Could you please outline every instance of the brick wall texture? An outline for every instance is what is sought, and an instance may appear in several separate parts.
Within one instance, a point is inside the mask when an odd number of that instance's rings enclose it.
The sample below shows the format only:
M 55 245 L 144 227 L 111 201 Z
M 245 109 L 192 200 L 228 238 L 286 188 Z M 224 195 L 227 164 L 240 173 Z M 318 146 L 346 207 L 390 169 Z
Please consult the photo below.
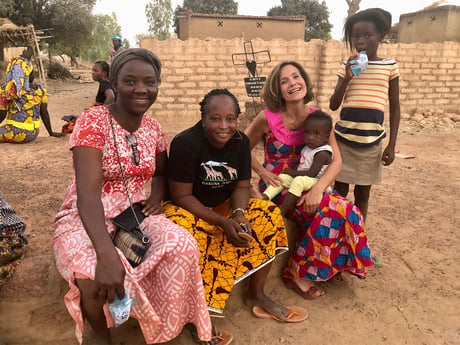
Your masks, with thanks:
M 200 117 L 198 104 L 205 94 L 213 88 L 228 88 L 239 100 L 242 111 L 254 100 L 247 96 L 243 78 L 248 77 L 248 71 L 245 65 L 233 65 L 232 54 L 244 53 L 244 41 L 240 39 L 225 40 L 221 39 L 206 40 L 192 39 L 184 41 L 177 39 L 163 40 L 144 40 L 141 46 L 155 52 L 163 62 L 162 81 L 157 101 L 151 110 L 162 124 L 177 124 L 179 130 L 196 122 Z M 460 42 L 446 42 L 442 43 L 380 44 L 378 56 L 395 58 L 400 68 L 400 95 L 401 111 L 406 118 L 424 111 L 449 112 L 458 113 L 460 106 Z M 311 105 L 327 111 L 337 117 L 337 112 L 330 112 L 328 106 L 329 98 L 333 91 L 337 80 L 336 72 L 341 62 L 351 55 L 343 42 L 332 40 L 328 41 L 314 40 L 307 42 L 299 40 L 290 41 L 280 40 L 265 41 L 257 39 L 252 41 L 254 52 L 266 50 L 270 52 L 271 62 L 257 65 L 258 76 L 267 76 L 275 65 L 285 60 L 296 60 L 304 66 L 311 77 L 314 87 L 315 97 Z

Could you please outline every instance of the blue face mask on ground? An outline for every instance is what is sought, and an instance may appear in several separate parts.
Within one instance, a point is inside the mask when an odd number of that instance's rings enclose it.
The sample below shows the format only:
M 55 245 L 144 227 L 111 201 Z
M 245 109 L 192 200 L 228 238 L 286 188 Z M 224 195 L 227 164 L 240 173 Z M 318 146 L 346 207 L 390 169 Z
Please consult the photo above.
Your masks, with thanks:
M 351 70 L 354 76 L 358 77 L 367 67 L 368 65 L 368 59 L 367 55 L 365 51 L 361 51 L 360 53 L 359 51 L 359 55 L 358 59 L 350 61 L 351 66 Z

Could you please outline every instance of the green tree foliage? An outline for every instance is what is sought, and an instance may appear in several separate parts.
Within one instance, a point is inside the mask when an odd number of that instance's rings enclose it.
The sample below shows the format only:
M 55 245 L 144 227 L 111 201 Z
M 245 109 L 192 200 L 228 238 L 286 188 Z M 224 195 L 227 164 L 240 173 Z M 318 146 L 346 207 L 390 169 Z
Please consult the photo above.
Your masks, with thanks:
M 159 40 L 163 40 L 167 39 L 171 37 L 170 29 L 172 20 L 173 13 L 172 9 L 171 0 L 152 0 L 147 3 L 145 10 L 146 15 L 149 26 L 149 33 L 151 37 Z
M 8 18 L 18 25 L 25 26 L 32 23 L 36 29 L 53 29 L 50 33 L 53 37 L 47 40 L 49 48 L 54 50 L 56 54 L 68 54 L 74 63 L 76 63 L 76 58 L 79 54 L 81 49 L 90 46 L 92 42 L 92 35 L 95 22 L 94 17 L 91 13 L 96 0 L 7 0 L 10 4 L 5 11 Z
M 4 18 L 7 17 L 8 13 L 11 12 L 13 4 L 13 0 L 0 0 L 0 18 Z
M 95 15 L 95 23 L 94 30 L 92 34 L 94 38 L 90 46 L 82 51 L 81 56 L 82 60 L 93 62 L 99 60 L 108 61 L 108 56 L 110 51 L 113 47 L 112 40 L 111 38 L 113 34 L 121 32 L 121 28 L 117 21 L 116 13 L 112 13 L 112 16 L 99 14 L 100 15 Z M 124 38 L 123 43 L 123 48 L 129 48 L 129 42 Z
M 9 5 L 6 9 L 6 15 L 11 21 L 17 25 L 22 26 L 26 26 L 32 23 L 36 29 L 44 29 L 49 27 L 49 23 L 50 13 L 49 9 L 52 2 L 49 0 L 8 0 Z
M 178 5 L 175 10 L 174 15 L 174 24 L 175 32 L 179 37 L 179 21 L 178 17 L 181 12 L 185 12 L 191 10 L 196 13 L 215 14 L 232 14 L 236 15 L 238 11 L 238 5 L 235 1 L 231 0 L 184 0 L 183 6 Z
M 268 12 L 266 16 L 281 16 L 304 15 L 306 16 L 306 23 L 304 39 L 306 41 L 313 39 L 320 39 L 327 40 L 331 38 L 330 31 L 332 26 L 329 22 L 329 12 L 324 0 L 321 4 L 316 0 L 281 0 L 282 5 L 271 8 Z
M 53 34 L 53 38 L 50 45 L 56 48 L 60 51 L 70 56 L 72 64 L 77 65 L 76 57 L 79 56 L 80 51 L 91 46 L 95 39 L 92 35 L 95 23 L 95 19 L 91 12 L 95 1 L 75 0 L 54 0 L 50 7 L 51 17 L 50 23 L 52 28 L 54 28 Z

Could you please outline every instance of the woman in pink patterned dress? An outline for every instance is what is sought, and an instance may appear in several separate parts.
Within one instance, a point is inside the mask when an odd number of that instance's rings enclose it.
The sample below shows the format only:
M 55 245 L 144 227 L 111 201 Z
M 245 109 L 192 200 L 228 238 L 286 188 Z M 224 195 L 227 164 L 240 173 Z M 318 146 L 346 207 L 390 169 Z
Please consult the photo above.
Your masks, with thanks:
M 151 51 L 139 48 L 126 50 L 117 55 L 111 66 L 111 81 L 118 95 L 117 101 L 109 106 L 94 107 L 84 112 L 79 118 L 70 140 L 75 172 L 73 180 L 68 189 L 62 206 L 56 217 L 53 243 L 57 267 L 62 276 L 69 282 L 70 290 L 65 296 L 65 305 L 76 323 L 76 334 L 78 341 L 82 343 L 83 319 L 87 320 L 92 329 L 89 344 L 111 344 L 110 329 L 115 324 L 107 306 L 115 297 L 122 298 L 126 293 L 137 300 L 130 315 L 138 320 L 147 344 L 166 342 L 177 336 L 186 324 L 193 324 L 198 338 L 205 344 L 215 344 L 211 339 L 211 324 L 206 304 L 198 261 L 200 254 L 193 238 L 187 231 L 168 220 L 160 211 L 160 204 L 165 192 L 165 170 L 167 159 L 165 136 L 158 122 L 145 113 L 156 99 L 160 82 L 161 62 Z M 141 229 L 150 237 L 151 245 L 139 266 L 133 268 L 112 241 L 111 236 L 115 229 L 111 222 L 114 217 L 127 208 L 129 204 L 118 161 L 119 156 L 132 202 L 140 202 L 144 205 L 143 212 L 147 216 L 141 224 Z M 151 193 L 147 199 L 144 190 L 144 184 L 152 178 Z

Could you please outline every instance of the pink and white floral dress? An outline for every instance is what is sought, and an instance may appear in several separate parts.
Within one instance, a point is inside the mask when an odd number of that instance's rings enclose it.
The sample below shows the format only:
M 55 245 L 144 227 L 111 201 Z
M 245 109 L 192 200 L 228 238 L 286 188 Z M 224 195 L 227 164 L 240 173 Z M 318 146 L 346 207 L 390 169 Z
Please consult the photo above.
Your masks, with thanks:
M 137 299 L 130 316 L 137 319 L 142 330 L 146 343 L 159 343 L 169 341 L 178 335 L 186 323 L 195 323 L 200 340 L 210 340 L 211 324 L 205 298 L 198 262 L 200 253 L 192 236 L 184 229 L 171 222 L 163 215 L 148 216 L 141 224 L 142 230 L 150 237 L 151 245 L 141 264 L 134 269 L 119 250 L 119 254 L 126 270 L 125 287 L 131 297 Z M 83 320 L 80 304 L 80 292 L 75 283 L 75 279 L 94 279 L 97 259 L 94 248 L 80 219 L 77 203 L 75 175 L 65 195 L 63 204 L 55 219 L 53 245 L 57 267 L 60 273 L 69 283 L 70 289 L 64 299 L 69 312 L 76 323 L 76 336 L 81 345 L 83 330 Z M 116 228 L 111 222 L 114 217 L 129 206 L 118 163 L 111 126 L 109 120 L 109 111 L 104 105 L 86 110 L 79 118 L 70 139 L 70 148 L 81 146 L 93 147 L 102 151 L 102 168 L 103 180 L 101 198 L 104 209 L 107 230 L 112 233 Z M 144 186 L 155 173 L 155 154 L 165 151 L 167 146 L 165 136 L 159 123 L 149 115 L 144 115 L 140 127 L 134 133 L 137 139 L 140 161 L 139 165 L 134 165 L 131 148 L 126 138 L 129 133 L 113 120 L 118 150 L 132 201 L 136 202 L 145 199 Z M 107 304 L 104 307 L 108 327 L 115 326 Z

